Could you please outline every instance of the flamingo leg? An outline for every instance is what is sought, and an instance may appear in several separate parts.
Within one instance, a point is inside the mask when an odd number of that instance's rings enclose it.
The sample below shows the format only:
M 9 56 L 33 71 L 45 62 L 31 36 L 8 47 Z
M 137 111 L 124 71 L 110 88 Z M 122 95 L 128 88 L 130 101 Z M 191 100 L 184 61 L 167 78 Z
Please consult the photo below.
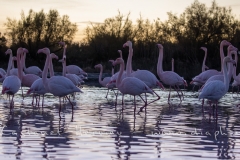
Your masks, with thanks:
M 69 97 L 67 95 L 66 97 L 70 103 L 72 107 L 72 113 L 74 108 L 72 103 L 73 102 L 71 102 Z
M 13 108 L 13 102 L 14 104 L 13 100 L 14 96 L 13 94 L 10 105 L 10 112 Z
M 143 108 L 147 109 L 146 108 L 147 104 L 146 103 L 140 94 L 139 96 L 145 103 L 145 105 L 144 106 L 140 108 L 139 112 L 142 112 Z
M 109 92 L 109 88 L 105 97 L 106 99 L 107 97 Z
M 136 111 L 136 106 L 135 95 L 134 96 L 134 115 Z
M 202 99 L 202 113 L 204 117 L 204 99 Z
M 60 111 L 61 113 L 61 98 L 59 96 L 59 104 L 60 102 L 59 111 L 59 116 L 61 119 Z
M 44 101 L 44 95 L 43 93 L 42 103 L 42 107 L 43 109 Z
M 176 87 L 175 85 L 174 88 L 178 95 L 180 99 L 180 102 L 181 100 L 182 102 L 181 97 L 177 88 Z
M 170 102 L 170 97 L 171 89 L 171 85 L 170 88 L 168 99 L 168 102 Z

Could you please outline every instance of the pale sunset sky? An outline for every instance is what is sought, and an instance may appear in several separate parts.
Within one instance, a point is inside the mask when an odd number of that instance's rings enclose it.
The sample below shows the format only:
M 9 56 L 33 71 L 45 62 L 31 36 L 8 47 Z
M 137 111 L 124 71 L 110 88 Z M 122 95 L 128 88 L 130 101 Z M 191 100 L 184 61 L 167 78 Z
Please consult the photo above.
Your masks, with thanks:
M 158 18 L 162 21 L 167 20 L 167 12 L 171 12 L 175 13 L 179 15 L 184 12 L 184 10 L 194 2 L 194 0 L 117 0 L 54 0 L 0 0 L 0 32 L 5 33 L 4 23 L 6 22 L 7 17 L 19 20 L 21 11 L 24 11 L 25 15 L 28 15 L 29 10 L 32 9 L 37 12 L 43 9 L 46 14 L 50 9 L 56 9 L 61 15 L 67 15 L 70 17 L 70 21 L 78 25 L 78 31 L 75 37 L 74 41 L 80 41 L 80 38 L 83 37 L 83 29 L 91 22 L 103 23 L 106 18 L 110 18 L 116 16 L 119 10 L 121 14 L 126 15 L 130 12 L 130 17 L 133 22 L 136 22 L 136 19 L 140 17 L 140 15 L 145 19 L 153 20 Z M 218 6 L 225 7 L 232 7 L 232 13 L 237 17 L 235 18 L 240 19 L 240 0 L 216 0 Z M 197 0 L 201 3 L 205 3 L 207 7 L 211 7 L 212 0 Z

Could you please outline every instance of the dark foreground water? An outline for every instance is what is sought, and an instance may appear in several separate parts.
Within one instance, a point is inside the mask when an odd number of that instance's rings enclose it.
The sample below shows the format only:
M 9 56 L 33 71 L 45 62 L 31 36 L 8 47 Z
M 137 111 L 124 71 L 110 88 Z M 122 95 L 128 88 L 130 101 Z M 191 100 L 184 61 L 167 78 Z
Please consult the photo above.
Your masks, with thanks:
M 9 103 L 6 95 L 1 95 L 0 100 L 0 159 L 63 159 L 94 159 L 98 160 L 119 159 L 162 159 L 166 160 L 179 159 L 240 159 L 240 124 L 239 109 L 235 104 L 240 103 L 240 98 L 233 98 L 230 92 L 219 102 L 218 117 L 209 116 L 208 106 L 205 107 L 205 114 L 202 116 L 201 103 L 197 98 L 197 92 L 188 91 L 184 93 L 186 98 L 180 103 L 175 91 L 172 96 L 172 101 L 170 105 L 167 102 L 168 90 L 162 91 L 156 88 L 156 92 L 161 96 L 160 100 L 147 106 L 147 112 L 143 112 L 134 114 L 134 110 L 133 97 L 125 96 L 125 103 L 123 107 L 120 96 L 117 102 L 117 106 L 115 106 L 115 99 L 112 91 L 107 100 L 105 96 L 107 89 L 98 87 L 85 85 L 83 88 L 84 94 L 76 94 L 76 98 L 73 102 L 75 106 L 73 116 L 69 102 L 64 103 L 60 119 L 58 113 L 59 102 L 57 97 L 50 95 L 45 96 L 44 108 L 33 107 L 31 103 L 31 97 L 26 97 L 22 101 L 21 92 L 18 93 L 14 99 L 14 110 L 12 114 L 9 113 Z M 138 97 L 136 106 L 138 112 L 139 108 L 143 106 L 143 102 Z M 157 97 L 149 95 L 148 99 L 153 99 Z

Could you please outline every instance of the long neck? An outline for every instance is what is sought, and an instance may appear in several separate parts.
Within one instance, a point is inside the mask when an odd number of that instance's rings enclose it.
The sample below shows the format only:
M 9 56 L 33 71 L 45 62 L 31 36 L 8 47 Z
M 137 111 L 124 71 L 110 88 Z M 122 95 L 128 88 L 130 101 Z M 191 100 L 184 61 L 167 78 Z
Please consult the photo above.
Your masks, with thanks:
M 207 55 L 207 51 L 205 49 L 205 53 L 202 65 L 202 72 L 206 71 L 205 70 L 205 63 Z
M 132 59 L 133 51 L 132 47 L 129 47 L 129 52 L 126 66 L 126 72 L 127 76 L 131 76 L 130 75 L 132 71 Z
M 65 76 L 66 76 L 66 60 L 64 59 L 62 63 L 63 69 L 62 75 Z
M 114 66 L 112 66 L 111 76 L 112 75 L 113 77 L 114 73 Z
M 118 76 L 116 81 L 116 85 L 118 88 L 121 84 L 122 78 L 121 78 L 123 74 L 124 68 L 124 64 L 125 66 L 124 62 L 122 63 L 120 63 L 120 68 Z
M 50 77 L 54 76 L 54 71 L 53 67 L 52 58 L 51 58 L 49 66 L 49 69 Z
M 17 61 L 18 75 L 19 78 L 22 82 L 22 69 L 21 58 L 21 54 L 19 53 L 17 53 Z
M 229 81 L 230 83 L 228 76 L 227 71 L 228 73 L 227 68 L 227 66 L 226 61 L 223 65 L 223 73 L 224 79 L 225 91 L 228 91 L 229 87 Z
M 63 54 L 63 58 L 66 54 L 66 44 L 64 47 Z
M 12 66 L 12 53 L 10 53 L 10 57 L 9 58 L 7 71 L 6 75 L 9 76 L 10 75 L 10 71 Z
M 26 57 L 26 53 L 24 52 L 22 57 L 21 60 L 22 65 L 24 72 L 26 69 L 25 61 Z
M 223 73 L 223 61 L 224 57 L 223 44 L 221 42 L 220 47 L 220 51 L 221 65 L 221 73 Z
M 157 73 L 159 74 L 163 72 L 162 66 L 163 54 L 163 50 L 159 48 L 159 54 L 157 66 Z
M 174 73 L 174 60 L 172 60 L 172 70 Z
M 101 65 L 100 70 L 99 79 L 99 83 L 102 84 L 102 77 L 103 67 Z
M 47 79 L 48 69 L 50 62 L 50 54 L 46 54 L 46 59 L 44 67 L 42 74 L 42 78 L 43 82 L 45 88 L 47 88 Z

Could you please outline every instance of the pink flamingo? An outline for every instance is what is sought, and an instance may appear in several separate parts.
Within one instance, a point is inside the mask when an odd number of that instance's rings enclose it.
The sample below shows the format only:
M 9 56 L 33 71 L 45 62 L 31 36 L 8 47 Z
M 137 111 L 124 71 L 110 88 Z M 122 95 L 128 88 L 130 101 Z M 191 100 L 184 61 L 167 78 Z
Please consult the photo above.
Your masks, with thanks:
M 207 49 L 208 48 L 204 47 L 199 48 L 202 49 L 204 52 L 205 53 L 204 58 L 202 64 L 202 72 L 203 72 L 207 69 L 208 69 L 210 68 L 205 65 L 205 64 L 207 56 Z M 199 87 L 203 85 L 204 84 L 194 81 L 193 81 L 189 83 L 195 85 L 193 87 L 193 91 L 195 86 L 199 86 Z
M 42 71 L 39 67 L 35 66 L 31 66 L 27 68 L 26 67 L 25 63 L 26 57 L 26 53 L 27 53 L 29 52 L 24 52 L 22 57 L 21 60 L 22 58 L 23 71 L 27 74 L 34 74 L 38 76 L 41 76 L 42 75 Z
M 127 76 L 134 77 L 139 79 L 145 83 L 148 87 L 152 89 L 152 91 L 157 97 L 158 98 L 148 103 L 149 104 L 154 102 L 160 99 L 160 96 L 151 88 L 159 87 L 163 89 L 164 89 L 163 85 L 161 84 L 155 75 L 151 72 L 147 70 L 138 70 L 133 72 L 132 67 L 132 58 L 133 54 L 132 43 L 131 41 L 127 41 L 123 46 L 124 47 L 129 47 L 129 53 L 127 62 L 126 67 L 126 72 Z M 139 110 L 142 111 L 142 108 Z M 146 102 L 147 104 L 147 100 L 146 98 Z M 145 107 L 147 105 L 146 103 Z
M 13 108 L 13 102 L 14 104 L 13 99 L 15 94 L 17 93 L 21 86 L 21 78 L 17 76 L 13 75 L 11 75 L 9 76 L 11 65 L 12 67 L 12 60 L 8 62 L 11 62 L 9 63 L 8 63 L 7 76 L 4 80 L 2 86 L 2 94 L 6 94 L 5 93 L 9 95 L 9 96 L 12 95 L 12 97 L 11 102 L 9 99 L 10 107 L 10 112 Z M 22 53 L 23 53 L 25 49 L 20 47 L 19 49 L 18 47 L 17 54 L 17 64 L 18 68 L 19 68 L 21 68 L 21 61 L 20 63 L 21 59 L 20 58 Z M 21 75 L 21 71 L 20 69 L 18 71 L 18 75 Z M 8 50 L 5 52 L 9 52 L 9 50 Z
M 59 98 L 60 105 L 59 110 L 59 117 L 61 118 L 60 114 L 61 110 L 61 97 L 66 97 L 69 101 L 72 106 L 72 114 L 73 112 L 73 105 L 67 95 L 71 94 L 75 92 L 82 92 L 80 88 L 76 87 L 72 82 L 72 81 L 67 78 L 63 76 L 54 76 L 48 79 L 47 78 L 47 73 L 48 67 L 50 63 L 50 50 L 47 48 L 41 48 L 43 49 L 39 49 L 37 53 L 43 53 L 47 56 L 45 64 L 43 71 L 42 78 L 44 86 L 48 91 L 49 92 L 55 96 L 58 96 Z
M 228 55 L 231 59 L 233 54 L 235 55 L 236 58 L 237 56 L 237 50 L 239 50 L 235 47 L 231 45 L 229 45 L 228 48 Z M 221 75 L 214 75 L 209 78 L 205 83 L 204 85 L 210 82 L 211 81 L 215 80 L 219 80 L 223 81 L 224 79 L 224 78 L 223 74 L 219 74 Z M 228 74 L 227 72 L 229 80 L 229 81 L 231 80 L 233 72 L 232 69 L 233 71 L 233 64 L 229 64 L 228 69 Z
M 159 49 L 159 55 L 157 67 L 157 73 L 161 81 L 165 84 L 170 86 L 170 89 L 168 99 L 168 103 L 170 100 L 171 86 L 174 86 L 183 85 L 187 86 L 187 84 L 185 80 L 176 73 L 172 71 L 163 71 L 162 67 L 163 53 L 163 46 L 161 44 L 157 44 L 157 45 Z M 175 89 L 177 92 L 180 99 L 181 102 L 181 97 L 178 92 L 177 88 L 175 86 Z
M 221 66 L 221 70 L 220 72 L 214 69 L 211 69 L 203 72 L 193 78 L 191 83 L 190 84 L 194 83 L 192 82 L 197 82 L 202 84 L 203 85 L 208 79 L 209 78 L 214 75 L 221 75 L 223 73 L 222 68 L 224 55 L 223 48 L 225 46 L 231 45 L 231 43 L 225 40 L 223 40 L 220 44 L 220 50 Z
M 44 96 L 47 92 L 47 91 L 44 86 L 43 83 L 42 78 L 39 78 L 41 79 L 36 79 L 38 80 L 34 81 L 27 93 L 28 95 L 32 93 L 33 93 L 33 97 L 34 99 L 34 95 L 39 95 L 38 105 L 39 107 L 40 95 L 42 95 L 43 96 L 42 101 L 42 108 L 43 106 L 44 100 Z M 53 53 L 51 53 L 50 56 L 51 60 L 50 61 L 49 67 L 50 77 L 54 76 L 54 72 L 53 68 L 52 59 L 58 59 L 58 56 Z
M 236 66 L 233 66 L 233 78 L 234 80 L 232 84 L 232 92 L 233 94 L 233 89 L 236 85 L 238 87 L 237 90 L 237 96 L 238 94 L 240 83 L 240 72 L 237 76 L 236 73 Z
M 229 81 L 230 83 L 227 73 L 227 63 L 229 62 L 235 64 L 235 61 L 233 60 L 228 56 L 226 57 L 225 57 L 223 61 L 223 65 L 222 68 L 224 77 L 224 81 L 217 80 L 211 81 L 210 82 L 205 84 L 200 93 L 198 98 L 201 99 L 206 99 L 210 100 L 210 107 L 212 103 L 215 103 L 216 107 L 216 116 L 217 114 L 217 106 L 219 99 L 221 99 L 227 92 L 229 88 Z M 202 103 L 202 112 L 204 113 L 203 109 L 204 101 Z
M 66 73 L 73 74 L 75 74 L 79 76 L 80 75 L 88 76 L 88 74 L 78 66 L 76 65 L 69 65 L 67 66 L 66 67 Z M 65 46 L 65 42 L 60 42 L 58 43 L 64 47 Z
M 153 94 L 152 88 L 151 90 L 143 81 L 142 81 L 137 78 L 133 77 L 127 77 L 123 79 L 122 78 L 123 73 L 124 69 L 124 60 L 121 58 L 117 58 L 114 63 L 114 66 L 118 64 L 120 64 L 120 68 L 118 77 L 116 81 L 116 85 L 118 89 L 122 94 L 122 105 L 123 103 L 124 95 L 126 94 L 133 95 L 134 97 L 134 104 L 136 104 L 135 97 L 136 95 L 140 96 L 140 98 L 144 101 L 142 97 L 141 96 L 142 93 L 149 93 Z M 135 113 L 136 107 L 135 105 L 134 113 Z
M 107 98 L 109 90 L 112 89 L 114 93 L 115 93 L 113 89 L 114 86 L 115 88 L 115 85 L 111 84 L 113 85 L 109 85 L 107 86 L 107 84 L 111 81 L 111 77 L 107 77 L 103 78 L 103 81 L 102 78 L 103 68 L 102 64 L 98 64 L 93 67 L 96 69 L 100 69 L 99 79 L 99 83 L 104 87 L 107 87 L 108 88 L 107 94 L 106 94 L 105 98 Z M 114 68 L 112 68 L 112 76 L 114 73 Z M 113 63 L 115 61 L 112 62 L 112 60 L 109 60 L 109 61 Z

